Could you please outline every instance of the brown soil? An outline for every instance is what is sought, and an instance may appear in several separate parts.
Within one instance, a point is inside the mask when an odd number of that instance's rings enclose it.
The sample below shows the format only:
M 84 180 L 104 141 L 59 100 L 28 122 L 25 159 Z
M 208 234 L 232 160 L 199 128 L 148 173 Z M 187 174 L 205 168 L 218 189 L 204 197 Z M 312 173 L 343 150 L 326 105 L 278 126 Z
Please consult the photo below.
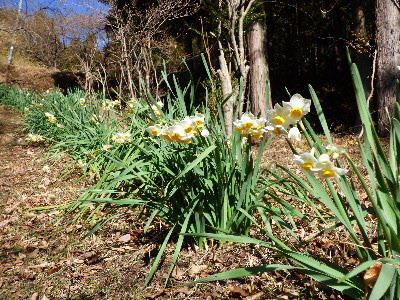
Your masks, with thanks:
M 58 88 L 64 91 L 68 89 L 80 86 L 80 82 L 82 81 L 83 75 L 65 71 L 61 71 L 57 69 L 46 68 L 27 66 L 20 66 L 0 64 L 0 84 L 7 84 L 21 88 L 25 88 L 38 91 L 44 91 L 50 89 Z
M 78 179 L 80 175 L 77 171 L 61 177 L 72 162 L 65 158 L 56 162 L 45 160 L 46 145 L 33 146 L 25 145 L 20 130 L 21 121 L 17 112 L 0 106 L 0 274 L 0 299 L 270 299 L 327 299 L 331 296 L 341 300 L 329 290 L 325 290 L 307 277 L 285 271 L 233 280 L 187 287 L 181 285 L 204 276 L 241 267 L 247 267 L 275 263 L 286 263 L 264 248 L 254 246 L 230 244 L 222 248 L 213 246 L 206 249 L 198 249 L 188 246 L 182 251 L 168 288 L 164 288 L 164 280 L 169 268 L 174 249 L 173 242 L 167 247 L 165 259 L 148 289 L 142 289 L 152 261 L 165 235 L 165 229 L 161 223 L 153 226 L 148 234 L 143 234 L 142 229 L 145 220 L 131 216 L 115 219 L 89 238 L 82 238 L 91 227 L 84 219 L 76 224 L 71 223 L 73 216 L 58 208 L 35 211 L 29 209 L 44 206 L 53 206 L 67 203 L 79 197 L 78 191 L 88 186 Z M 45 163 L 50 167 L 50 173 L 42 170 Z

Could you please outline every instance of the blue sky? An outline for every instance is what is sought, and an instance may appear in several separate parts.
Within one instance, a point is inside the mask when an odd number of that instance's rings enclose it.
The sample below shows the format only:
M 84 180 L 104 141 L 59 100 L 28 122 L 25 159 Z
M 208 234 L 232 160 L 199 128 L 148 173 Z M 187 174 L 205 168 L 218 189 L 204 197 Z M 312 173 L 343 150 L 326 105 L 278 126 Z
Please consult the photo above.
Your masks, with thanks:
M 92 13 L 99 10 L 103 11 L 107 11 L 107 6 L 97 1 L 93 0 L 86 0 L 82 1 L 74 0 L 23 0 L 23 11 L 34 11 L 41 8 L 57 8 L 67 12 L 73 10 L 78 13 Z M 18 6 L 19 0 L 0 0 L 0 7 L 10 7 L 17 8 Z

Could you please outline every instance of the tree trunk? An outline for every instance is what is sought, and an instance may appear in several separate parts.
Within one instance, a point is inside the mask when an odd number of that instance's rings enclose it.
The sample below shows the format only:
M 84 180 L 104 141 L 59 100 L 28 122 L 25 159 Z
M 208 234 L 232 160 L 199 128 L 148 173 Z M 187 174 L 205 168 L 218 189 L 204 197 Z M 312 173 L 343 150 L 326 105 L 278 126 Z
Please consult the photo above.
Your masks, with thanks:
M 400 61 L 400 8 L 397 1 L 389 0 L 377 0 L 376 5 L 376 30 L 377 58 L 377 79 L 376 83 L 377 93 L 377 105 L 378 131 L 381 136 L 388 136 L 389 121 L 386 114 L 386 107 L 392 117 L 393 116 L 396 99 L 396 80 L 397 66 Z
M 266 28 L 265 19 L 261 19 L 250 25 L 249 32 L 249 41 L 248 48 L 249 46 L 250 82 L 250 92 L 251 110 L 254 115 L 261 115 L 262 117 L 266 117 L 267 104 L 266 102 L 267 96 L 270 104 L 270 89 L 268 89 L 268 96 L 267 93 L 267 79 L 269 82 L 269 71 L 266 56 L 266 45 L 265 41 L 266 37 Z
M 221 43 L 219 42 L 220 49 L 218 58 L 219 60 L 219 68 L 217 72 L 221 83 L 221 87 L 223 99 L 224 100 L 229 97 L 229 98 L 223 105 L 223 110 L 225 126 L 227 136 L 231 136 L 233 127 L 233 116 L 234 104 L 236 101 L 232 86 L 231 78 Z

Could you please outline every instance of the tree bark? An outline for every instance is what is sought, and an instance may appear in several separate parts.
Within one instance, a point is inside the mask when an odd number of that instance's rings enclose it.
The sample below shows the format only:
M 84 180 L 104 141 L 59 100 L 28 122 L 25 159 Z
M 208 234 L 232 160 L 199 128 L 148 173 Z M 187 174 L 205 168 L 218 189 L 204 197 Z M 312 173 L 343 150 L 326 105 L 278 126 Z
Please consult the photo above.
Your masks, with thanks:
M 262 117 L 266 117 L 267 104 L 266 102 L 267 96 L 270 102 L 270 88 L 267 95 L 267 79 L 269 83 L 269 70 L 266 56 L 266 26 L 265 19 L 263 18 L 250 25 L 249 30 L 249 43 L 248 45 L 249 49 L 250 81 L 250 92 L 251 110 L 254 115 L 261 115 Z
M 386 114 L 386 108 L 388 109 L 390 116 L 393 116 L 396 99 L 396 87 L 397 67 L 400 63 L 400 8 L 397 1 L 393 0 L 377 0 L 376 5 L 376 30 L 377 58 L 377 79 L 376 83 L 377 93 L 377 105 L 378 131 L 380 135 L 387 136 L 389 132 L 389 121 Z
M 222 44 L 218 41 L 219 48 L 219 53 L 218 57 L 219 63 L 219 68 L 217 72 L 220 80 L 223 100 L 229 98 L 223 105 L 223 110 L 225 126 L 227 136 L 232 136 L 232 131 L 234 103 L 236 102 L 235 96 L 233 92 L 231 77 L 228 68 L 224 53 L 222 48 Z

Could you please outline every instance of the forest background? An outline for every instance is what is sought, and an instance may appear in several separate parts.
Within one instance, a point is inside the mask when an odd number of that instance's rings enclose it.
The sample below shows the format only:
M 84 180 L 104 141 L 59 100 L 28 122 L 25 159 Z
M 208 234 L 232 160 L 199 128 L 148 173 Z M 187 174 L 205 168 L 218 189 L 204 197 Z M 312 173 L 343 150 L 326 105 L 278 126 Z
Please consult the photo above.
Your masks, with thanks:
M 55 85 L 64 88 L 80 85 L 88 92 L 103 92 L 109 96 L 124 95 L 127 99 L 138 95 L 144 85 L 157 97 L 162 97 L 166 91 L 165 78 L 161 75 L 164 68 L 170 75 L 175 74 L 182 86 L 192 77 L 198 83 L 197 98 L 200 104 L 210 83 L 203 63 L 208 64 L 219 85 L 219 91 L 225 98 L 230 97 L 224 105 L 224 112 L 232 111 L 237 99 L 242 95 L 245 108 L 249 107 L 256 114 L 266 112 L 265 99 L 267 94 L 271 95 L 272 103 L 280 102 L 296 91 L 308 98 L 307 85 L 311 84 L 318 94 L 332 130 L 338 132 L 356 132 L 360 130 L 360 122 L 355 116 L 356 107 L 349 68 L 349 57 L 358 65 L 372 114 L 377 122 L 382 136 L 386 133 L 386 106 L 391 113 L 395 102 L 395 82 L 400 73 L 400 32 L 399 28 L 400 16 L 399 2 L 395 0 L 355 0 L 351 1 L 293 0 L 269 1 L 245 0 L 176 0 L 131 1 L 127 0 L 81 1 L 74 3 L 70 1 L 34 1 L 14 2 L 3 0 L 0 7 L 0 40 L 1 72 L 8 83 L 19 84 L 18 80 L 11 76 L 13 68 L 20 66 L 51 68 Z M 239 94 L 239 80 L 244 82 L 244 92 Z M 10 51 L 12 45 L 16 48 L 10 61 Z

